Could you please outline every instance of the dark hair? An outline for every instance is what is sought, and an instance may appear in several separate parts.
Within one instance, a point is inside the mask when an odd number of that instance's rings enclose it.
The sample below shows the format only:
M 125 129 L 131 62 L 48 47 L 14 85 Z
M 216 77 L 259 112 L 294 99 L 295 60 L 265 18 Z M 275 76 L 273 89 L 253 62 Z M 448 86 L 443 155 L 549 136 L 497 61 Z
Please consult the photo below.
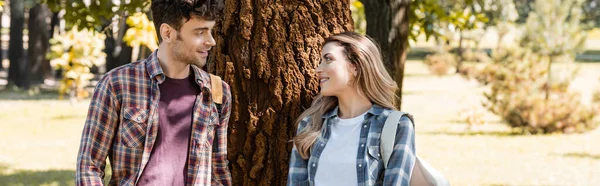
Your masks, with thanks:
M 179 31 L 183 23 L 187 22 L 192 16 L 201 18 L 207 20 L 216 20 L 220 13 L 223 8 L 223 0 L 152 0 L 151 9 L 154 23 L 157 34 L 160 42 L 162 40 L 160 37 L 160 24 L 165 23 Z

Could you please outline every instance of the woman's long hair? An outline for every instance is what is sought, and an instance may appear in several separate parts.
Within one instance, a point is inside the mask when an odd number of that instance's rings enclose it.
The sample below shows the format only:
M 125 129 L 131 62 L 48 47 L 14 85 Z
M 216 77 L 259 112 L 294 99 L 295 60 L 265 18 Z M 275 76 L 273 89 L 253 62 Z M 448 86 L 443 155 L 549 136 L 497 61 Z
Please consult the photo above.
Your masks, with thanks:
M 387 72 L 383 63 L 381 53 L 378 47 L 373 40 L 368 37 L 352 32 L 346 32 L 334 35 L 326 39 L 324 45 L 330 43 L 335 43 L 344 48 L 344 52 L 348 61 L 357 68 L 357 74 L 351 83 L 352 87 L 357 88 L 360 94 L 364 95 L 373 103 L 386 108 L 395 109 L 397 84 Z M 299 153 L 304 159 L 308 159 L 310 155 L 311 149 L 316 140 L 321 134 L 321 130 L 323 126 L 323 122 L 322 115 L 339 105 L 336 97 L 332 96 L 325 96 L 318 94 L 308 109 L 302 113 L 296 122 L 296 126 L 307 116 L 310 120 L 306 127 L 301 131 L 297 135 L 293 140 L 294 145 Z

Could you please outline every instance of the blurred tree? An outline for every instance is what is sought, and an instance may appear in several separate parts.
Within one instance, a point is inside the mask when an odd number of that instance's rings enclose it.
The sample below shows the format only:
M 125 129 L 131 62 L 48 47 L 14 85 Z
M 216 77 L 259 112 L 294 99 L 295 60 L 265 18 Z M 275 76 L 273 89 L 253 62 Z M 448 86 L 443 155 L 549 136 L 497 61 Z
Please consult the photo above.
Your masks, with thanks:
M 11 13 L 10 18 L 10 36 L 9 47 L 8 52 L 10 64 L 8 74 L 8 82 L 9 86 L 13 85 L 20 88 L 28 89 L 29 87 L 28 80 L 29 76 L 27 63 L 24 58 L 23 37 L 24 24 L 25 18 L 24 13 L 25 9 L 24 5 L 24 1 L 20 0 L 12 0 L 9 4 Z
M 532 10 L 532 4 L 536 1 L 534 0 L 513 0 L 519 16 L 518 17 L 516 21 L 517 23 L 521 24 L 525 23 L 529 14 Z
M 526 22 L 523 37 L 519 38 L 520 47 L 513 47 L 503 48 L 494 52 L 494 61 L 487 64 L 481 72 L 478 79 L 482 80 L 490 85 L 488 92 L 484 93 L 487 99 L 484 104 L 489 110 L 503 118 L 511 127 L 520 128 L 526 133 L 583 132 L 595 129 L 599 124 L 594 119 L 600 109 L 600 104 L 595 100 L 590 104 L 583 103 L 579 92 L 570 90 L 569 86 L 577 71 L 570 68 L 575 58 L 575 54 L 583 49 L 586 33 L 581 22 L 583 0 L 566 0 L 556 1 L 536 0 Z M 552 68 L 552 64 L 564 61 L 560 68 Z M 560 73 L 554 72 L 560 69 Z
M 571 0 L 551 1 L 537 0 L 533 10 L 528 17 L 525 27 L 524 37 L 521 41 L 521 45 L 546 58 L 550 61 L 547 64 L 548 78 L 545 89 L 546 99 L 548 99 L 551 81 L 551 66 L 557 57 L 564 56 L 568 56 L 574 58 L 575 54 L 582 51 L 585 43 L 586 33 L 583 29 L 581 24 L 582 16 L 582 6 L 583 0 Z
M 587 30 L 588 29 L 600 27 L 600 0 L 585 0 L 579 4 L 583 10 L 581 19 L 582 19 L 583 28 Z M 513 0 L 519 16 L 516 22 L 522 24 L 526 22 L 529 14 L 533 9 L 534 4 L 535 0 Z M 558 0 L 562 3 L 563 1 Z
M 61 0 L 42 0 L 55 12 L 62 10 L 66 11 L 63 18 L 66 22 L 66 30 L 69 30 L 76 25 L 78 29 L 91 29 L 99 31 L 106 29 L 109 26 L 104 23 L 109 22 L 116 16 L 132 15 L 137 12 L 146 12 L 149 10 L 150 0 L 121 0 L 116 3 L 112 0 L 67 0 L 69 1 Z
M 594 28 L 600 27 L 600 0 L 585 0 L 582 7 L 584 17 L 582 21 L 586 25 L 585 29 Z
M 399 87 L 397 108 L 401 108 L 402 93 L 405 61 L 408 49 L 409 39 L 416 41 L 420 34 L 424 34 L 427 40 L 431 37 L 442 37 L 440 33 L 441 27 L 446 26 L 450 26 L 455 30 L 462 31 L 472 29 L 476 27 L 477 23 L 486 21 L 485 15 L 481 13 L 481 9 L 475 9 L 475 5 L 481 5 L 483 1 L 477 0 L 446 0 L 442 1 L 434 0 L 401 0 L 379 1 L 361 0 L 366 17 L 367 26 L 366 33 L 377 41 L 381 47 L 384 58 L 384 62 L 389 72 L 395 79 Z
M 367 22 L 367 29 L 366 33 L 376 41 L 377 41 L 381 48 L 384 59 L 384 63 L 388 70 L 388 73 L 396 80 L 399 90 L 397 91 L 398 101 L 395 105 L 401 109 L 402 91 L 403 85 L 404 69 L 408 46 L 408 41 L 410 33 L 409 27 L 410 29 L 409 17 L 411 10 L 411 0 L 398 0 L 382 1 L 360 0 L 363 4 Z
M 3 22 L 2 19 L 4 12 L 4 6 L 5 2 L 2 0 L 0 0 L 0 36 L 1 36 L 2 23 Z M 2 47 L 0 47 L 0 70 L 4 68 L 2 62 L 4 58 L 4 54 Z M 1 44 L 2 42 L 2 37 L 0 37 L 0 42 Z
M 89 84 L 89 80 L 94 76 L 90 73 L 90 69 L 94 66 L 99 66 L 104 64 L 106 57 L 104 51 L 104 47 L 103 43 L 106 36 L 91 29 L 85 29 L 81 30 L 74 28 L 64 34 L 57 36 L 51 40 L 51 53 L 47 56 L 53 66 L 62 70 L 63 74 L 63 78 L 59 92 L 61 97 L 68 93 L 70 99 L 74 100 L 77 98 L 86 98 L 89 94 L 83 89 Z
M 30 84 L 39 84 L 43 83 L 44 79 L 49 77 L 51 69 L 49 61 L 46 56 L 49 50 L 49 41 L 51 36 L 49 18 L 52 14 L 46 4 L 37 3 L 29 10 L 28 29 L 28 46 L 27 53 L 29 72 L 31 74 L 30 79 Z
M 122 16 L 117 18 L 117 32 L 107 32 L 107 37 L 105 43 L 106 47 L 105 48 L 105 53 L 107 54 L 106 65 L 106 71 L 109 71 L 119 66 L 124 65 L 131 62 L 132 58 L 133 48 L 123 41 L 125 34 L 129 27 L 126 23 L 127 16 Z
M 509 32 L 511 28 L 513 28 L 515 22 L 519 18 L 518 12 L 515 6 L 514 0 L 485 0 L 484 7 L 484 12 L 486 16 L 489 20 L 486 22 L 485 27 L 495 26 L 498 33 L 498 40 L 496 48 L 497 50 L 501 47 L 504 36 Z
M 366 34 L 366 24 L 365 9 L 362 3 L 358 0 L 351 0 L 351 6 L 352 16 L 354 24 L 354 31 L 359 33 L 362 34 Z

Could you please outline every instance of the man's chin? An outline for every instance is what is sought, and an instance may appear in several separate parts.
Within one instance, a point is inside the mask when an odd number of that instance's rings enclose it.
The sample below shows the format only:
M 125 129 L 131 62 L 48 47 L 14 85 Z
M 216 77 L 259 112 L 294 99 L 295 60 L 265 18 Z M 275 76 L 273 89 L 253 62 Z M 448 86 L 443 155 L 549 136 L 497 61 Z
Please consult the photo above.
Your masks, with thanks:
M 201 68 L 205 66 L 206 62 L 206 59 L 200 59 L 196 61 L 191 65 L 196 65 L 196 66 Z

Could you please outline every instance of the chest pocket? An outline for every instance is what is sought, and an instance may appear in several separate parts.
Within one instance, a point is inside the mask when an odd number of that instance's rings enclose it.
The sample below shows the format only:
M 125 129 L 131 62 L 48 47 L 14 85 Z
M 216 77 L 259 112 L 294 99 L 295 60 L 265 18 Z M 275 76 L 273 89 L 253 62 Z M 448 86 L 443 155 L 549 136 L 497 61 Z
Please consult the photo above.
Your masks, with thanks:
M 119 129 L 119 133 L 121 137 L 121 143 L 128 147 L 139 147 L 143 146 L 146 135 L 147 128 L 148 124 L 147 122 L 149 115 L 149 109 L 143 109 L 135 107 L 125 107 L 122 113 L 123 117 L 121 124 L 121 128 Z

